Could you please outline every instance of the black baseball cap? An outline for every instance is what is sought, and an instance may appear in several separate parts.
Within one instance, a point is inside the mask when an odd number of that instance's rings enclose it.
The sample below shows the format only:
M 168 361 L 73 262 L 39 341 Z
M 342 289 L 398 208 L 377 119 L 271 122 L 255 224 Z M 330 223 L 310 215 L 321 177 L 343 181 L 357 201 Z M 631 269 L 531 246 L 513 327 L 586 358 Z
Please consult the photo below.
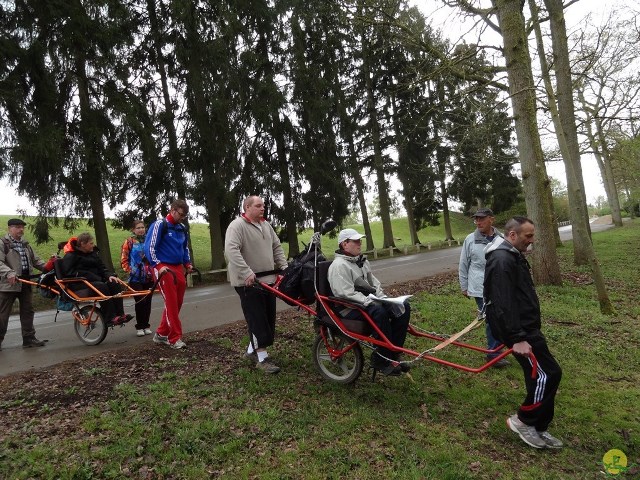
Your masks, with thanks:
M 487 208 L 480 208 L 471 216 L 474 217 L 479 217 L 483 218 L 489 216 L 493 217 L 495 215 L 494 214 L 491 209 Z
M 11 218 L 13 219 L 9 219 L 7 225 L 10 226 L 24 226 L 27 224 L 23 220 L 15 218 Z

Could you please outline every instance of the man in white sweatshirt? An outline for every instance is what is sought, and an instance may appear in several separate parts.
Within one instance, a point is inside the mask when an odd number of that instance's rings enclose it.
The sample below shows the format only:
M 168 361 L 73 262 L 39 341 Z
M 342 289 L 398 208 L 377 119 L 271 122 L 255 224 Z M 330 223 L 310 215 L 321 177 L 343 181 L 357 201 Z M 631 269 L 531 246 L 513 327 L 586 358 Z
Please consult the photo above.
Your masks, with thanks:
M 230 282 L 240 297 L 242 309 L 248 326 L 249 344 L 245 357 L 266 373 L 272 374 L 280 372 L 280 368 L 270 360 L 266 348 L 273 345 L 275 335 L 276 297 L 252 286 L 256 281 L 256 273 L 286 268 L 288 264 L 280 242 L 274 230 L 264 218 L 264 202 L 259 196 L 248 196 L 243 203 L 244 213 L 229 224 L 225 237 L 225 252 L 227 257 Z M 275 274 L 259 278 L 263 282 L 272 285 L 275 281 Z

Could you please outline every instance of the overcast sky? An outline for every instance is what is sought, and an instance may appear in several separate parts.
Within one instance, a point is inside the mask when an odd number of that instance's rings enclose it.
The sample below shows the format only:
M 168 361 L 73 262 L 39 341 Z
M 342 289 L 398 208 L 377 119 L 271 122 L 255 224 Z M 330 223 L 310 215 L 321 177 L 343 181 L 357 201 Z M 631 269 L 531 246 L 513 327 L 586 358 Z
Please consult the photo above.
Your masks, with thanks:
M 476 34 L 470 32 L 473 26 L 472 22 L 462 20 L 454 10 L 443 7 L 435 0 L 416 0 L 412 2 L 421 9 L 434 27 L 439 29 L 454 42 L 464 35 L 468 42 L 475 41 Z M 581 22 L 587 14 L 591 12 L 599 17 L 610 11 L 613 7 L 627 4 L 626 0 L 616 0 L 605 2 L 598 0 L 581 0 L 567 9 L 565 17 L 569 30 Z M 13 188 L 3 179 L 0 183 L 0 214 L 13 215 L 19 210 L 24 210 L 30 215 L 35 215 L 36 211 L 29 203 L 26 198 L 16 195 Z M 598 166 L 594 158 L 590 155 L 582 157 L 583 171 L 587 201 L 593 203 L 596 198 L 605 195 Z M 559 161 L 546 164 L 548 174 L 566 184 L 566 178 L 563 163 Z M 483 43 L 500 42 L 499 37 L 484 36 Z M 439 5 L 435 9 L 434 5 Z

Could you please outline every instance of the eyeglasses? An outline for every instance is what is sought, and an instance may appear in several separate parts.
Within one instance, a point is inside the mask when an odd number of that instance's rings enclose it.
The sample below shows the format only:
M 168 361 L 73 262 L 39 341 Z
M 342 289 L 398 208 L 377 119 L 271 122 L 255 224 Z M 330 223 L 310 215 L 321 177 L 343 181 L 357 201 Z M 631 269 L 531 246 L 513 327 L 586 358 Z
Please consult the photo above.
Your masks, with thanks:
M 490 217 L 474 217 L 473 220 L 474 223 L 477 223 L 485 220 Z
M 178 214 L 182 218 L 186 218 L 188 217 L 188 213 L 186 213 L 183 211 L 175 209 L 174 212 Z
M 361 239 L 354 240 L 352 239 L 347 239 L 347 242 L 352 242 L 357 244 L 361 244 L 362 243 Z

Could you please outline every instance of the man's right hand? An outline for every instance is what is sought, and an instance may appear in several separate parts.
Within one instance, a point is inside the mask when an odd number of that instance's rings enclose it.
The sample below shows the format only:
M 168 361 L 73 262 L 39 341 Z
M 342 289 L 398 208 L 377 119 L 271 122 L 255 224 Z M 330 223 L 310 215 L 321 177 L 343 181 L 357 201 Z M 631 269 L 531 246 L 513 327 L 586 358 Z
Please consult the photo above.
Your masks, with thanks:
M 529 356 L 532 352 L 532 348 L 530 344 L 526 341 L 522 341 L 513 345 L 512 350 L 513 348 L 513 353 L 523 356 Z
M 256 280 L 256 276 L 253 272 L 252 274 L 248 276 L 245 280 L 245 286 L 250 287 L 248 286 L 252 286 L 255 282 Z
M 17 281 L 17 276 L 14 274 L 8 274 L 7 277 L 7 281 L 9 284 L 10 285 L 15 285 Z

